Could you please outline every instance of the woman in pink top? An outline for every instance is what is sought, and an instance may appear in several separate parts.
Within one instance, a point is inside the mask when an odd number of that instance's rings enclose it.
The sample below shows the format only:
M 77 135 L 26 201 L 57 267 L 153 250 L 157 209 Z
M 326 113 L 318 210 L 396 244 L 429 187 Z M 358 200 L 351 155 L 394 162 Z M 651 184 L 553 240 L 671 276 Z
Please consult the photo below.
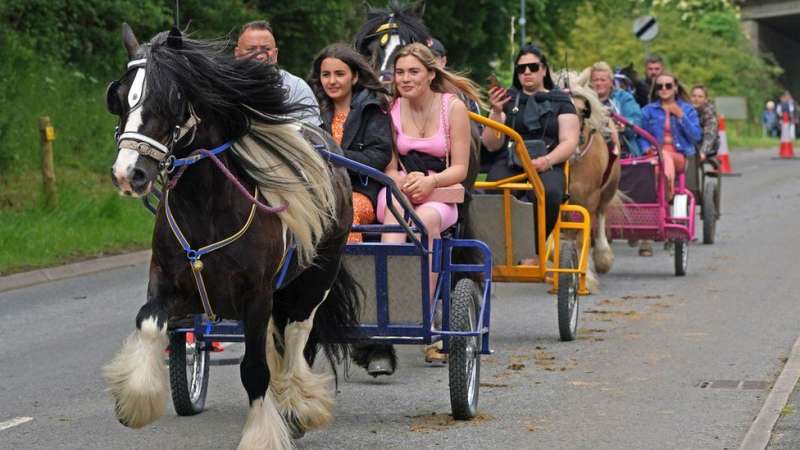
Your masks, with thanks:
M 394 64 L 394 100 L 391 111 L 395 141 L 397 151 L 387 167 L 386 172 L 415 207 L 416 212 L 427 228 L 430 242 L 439 237 L 442 231 L 455 224 L 458 218 L 457 205 L 426 200 L 434 188 L 454 185 L 463 182 L 467 175 L 470 147 L 470 128 L 466 105 L 456 95 L 461 93 L 480 103 L 479 87 L 466 78 L 449 72 L 439 66 L 429 48 L 419 42 L 406 46 L 396 54 Z M 386 212 L 385 195 L 381 194 L 378 199 L 377 217 L 385 224 L 398 223 L 393 215 Z M 403 243 L 407 237 L 403 234 L 384 234 L 382 242 Z M 427 360 L 442 360 L 443 356 L 434 349 L 427 349 Z M 431 293 L 436 286 L 436 274 L 431 273 Z

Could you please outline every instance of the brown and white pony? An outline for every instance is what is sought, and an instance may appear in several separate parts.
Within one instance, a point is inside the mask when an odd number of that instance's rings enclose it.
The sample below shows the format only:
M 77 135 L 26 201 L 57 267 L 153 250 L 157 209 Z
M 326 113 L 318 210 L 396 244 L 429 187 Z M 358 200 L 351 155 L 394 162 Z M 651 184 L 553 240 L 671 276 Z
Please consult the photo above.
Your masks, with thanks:
M 614 255 L 606 235 L 606 219 L 608 208 L 622 200 L 617 190 L 620 178 L 620 165 L 618 156 L 608 148 L 604 135 L 615 131 L 607 113 L 594 92 L 585 85 L 585 77 L 580 77 L 573 73 L 566 73 L 556 77 L 562 88 L 569 91 L 577 110 L 581 124 L 579 148 L 570 161 L 569 195 L 571 202 L 583 206 L 589 211 L 594 228 L 594 245 L 592 254 L 595 270 L 599 273 L 607 273 L 613 265 Z M 587 275 L 591 290 L 596 290 L 597 284 L 590 269 Z

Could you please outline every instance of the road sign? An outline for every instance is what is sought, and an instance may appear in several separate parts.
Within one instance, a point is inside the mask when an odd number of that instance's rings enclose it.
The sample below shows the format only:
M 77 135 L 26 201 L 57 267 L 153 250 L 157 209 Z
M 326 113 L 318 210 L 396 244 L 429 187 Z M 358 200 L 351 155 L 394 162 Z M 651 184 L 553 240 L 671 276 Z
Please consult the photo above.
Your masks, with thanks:
M 640 40 L 646 42 L 653 40 L 657 35 L 659 30 L 658 25 L 654 16 L 640 16 L 634 20 L 632 32 Z

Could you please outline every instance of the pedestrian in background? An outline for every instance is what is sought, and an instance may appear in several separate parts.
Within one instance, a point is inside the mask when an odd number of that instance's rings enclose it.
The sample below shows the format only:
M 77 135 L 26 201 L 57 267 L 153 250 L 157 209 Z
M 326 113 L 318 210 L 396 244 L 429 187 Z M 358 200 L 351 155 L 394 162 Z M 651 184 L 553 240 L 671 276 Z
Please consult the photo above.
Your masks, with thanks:
M 763 136 L 777 138 L 780 134 L 780 123 L 776 109 L 776 105 L 772 100 L 766 102 L 765 109 L 762 115 L 762 126 Z
M 798 121 L 800 117 L 798 113 L 797 106 L 789 91 L 785 91 L 780 98 L 780 102 L 776 109 L 778 119 L 782 124 L 784 113 L 788 113 L 790 130 L 790 136 L 795 137 Z

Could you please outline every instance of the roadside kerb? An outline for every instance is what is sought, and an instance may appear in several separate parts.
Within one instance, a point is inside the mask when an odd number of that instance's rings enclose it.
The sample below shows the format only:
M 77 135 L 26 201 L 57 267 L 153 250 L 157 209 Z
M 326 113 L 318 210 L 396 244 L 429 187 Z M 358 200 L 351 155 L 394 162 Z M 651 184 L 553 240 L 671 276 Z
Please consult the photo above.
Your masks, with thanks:
M 0 292 L 4 292 L 31 286 L 42 283 L 95 273 L 135 265 L 149 261 L 151 253 L 150 249 L 143 251 L 98 258 L 54 267 L 9 275 L 0 278 Z
M 764 450 L 769 443 L 773 429 L 800 376 L 800 336 L 795 342 L 785 365 L 758 415 L 750 427 L 741 445 L 739 450 Z

